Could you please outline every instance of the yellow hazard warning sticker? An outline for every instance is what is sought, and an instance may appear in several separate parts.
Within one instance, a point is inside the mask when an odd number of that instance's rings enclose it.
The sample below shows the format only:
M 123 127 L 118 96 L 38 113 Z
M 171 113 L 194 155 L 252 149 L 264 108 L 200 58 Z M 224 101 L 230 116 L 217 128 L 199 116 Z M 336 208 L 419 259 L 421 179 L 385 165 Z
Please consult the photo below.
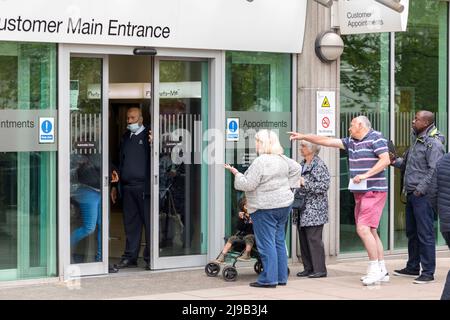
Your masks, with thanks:
M 328 99 L 325 95 L 325 97 L 323 101 L 322 106 L 323 108 L 330 107 L 330 104 Z

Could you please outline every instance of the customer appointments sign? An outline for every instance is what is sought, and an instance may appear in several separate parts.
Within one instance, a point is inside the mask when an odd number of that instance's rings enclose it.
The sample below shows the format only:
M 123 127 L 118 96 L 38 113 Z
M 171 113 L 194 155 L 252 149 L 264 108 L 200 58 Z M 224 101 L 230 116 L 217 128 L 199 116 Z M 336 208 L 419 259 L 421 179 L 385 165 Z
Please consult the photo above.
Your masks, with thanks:
M 350 34 L 373 33 L 406 31 L 408 15 L 409 0 L 401 0 L 400 2 L 405 8 L 403 12 L 399 13 L 373 0 L 339 0 L 339 23 L 341 34 L 345 35 Z
M 267 129 L 275 131 L 278 134 L 281 145 L 286 149 L 292 148 L 287 132 L 291 131 L 292 116 L 291 112 L 281 112 L 271 111 L 264 112 L 228 111 L 226 114 L 226 151 L 225 162 L 232 164 L 238 164 L 249 165 L 256 157 L 255 134 L 262 129 Z
M 317 96 L 316 100 L 317 106 L 317 134 L 324 136 L 336 136 L 336 129 L 335 116 L 336 111 L 335 96 L 335 91 L 317 91 Z
M 0 152 L 20 152 L 43 151 L 57 151 L 56 127 L 57 110 L 39 110 L 31 109 L 29 110 L 0 110 Z

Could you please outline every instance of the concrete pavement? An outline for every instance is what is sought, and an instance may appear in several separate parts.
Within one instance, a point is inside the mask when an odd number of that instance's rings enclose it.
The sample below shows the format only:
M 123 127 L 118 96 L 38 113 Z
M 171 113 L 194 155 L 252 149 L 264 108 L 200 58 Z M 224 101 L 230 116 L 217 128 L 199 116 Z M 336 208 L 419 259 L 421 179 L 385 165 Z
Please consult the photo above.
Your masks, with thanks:
M 362 285 L 359 279 L 366 269 L 368 259 L 340 260 L 331 259 L 327 260 L 328 278 L 312 279 L 297 278 L 295 274 L 303 269 L 301 263 L 295 263 L 290 265 L 291 272 L 287 286 L 271 289 L 251 288 L 247 283 L 255 281 L 256 277 L 252 263 L 242 263 L 238 268 L 239 276 L 235 282 L 225 282 L 220 274 L 216 277 L 207 277 L 202 268 L 159 272 L 155 271 L 145 271 L 141 268 L 122 270 L 118 273 L 105 276 L 83 278 L 67 282 L 62 282 L 52 279 L 37 283 L 22 282 L 0 283 L 0 299 L 35 300 L 47 299 L 52 300 L 88 299 L 155 300 L 294 300 L 436 300 L 440 298 L 447 273 L 450 268 L 450 252 L 438 253 L 435 282 L 428 284 L 413 284 L 412 279 L 392 275 L 393 270 L 405 267 L 406 256 L 391 257 L 387 258 L 386 263 L 391 276 L 391 282 L 367 287 Z

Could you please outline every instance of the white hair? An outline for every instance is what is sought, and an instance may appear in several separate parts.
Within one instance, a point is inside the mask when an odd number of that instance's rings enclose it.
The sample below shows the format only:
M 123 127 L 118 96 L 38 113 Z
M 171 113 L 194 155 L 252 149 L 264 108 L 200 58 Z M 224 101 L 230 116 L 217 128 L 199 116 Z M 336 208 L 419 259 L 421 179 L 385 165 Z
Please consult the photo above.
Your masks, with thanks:
M 262 129 L 255 134 L 255 140 L 260 142 L 260 147 L 258 151 L 259 154 L 282 154 L 285 152 L 284 151 L 279 141 L 278 135 L 273 131 L 272 130 Z
M 127 110 L 127 113 L 132 111 L 137 110 L 138 112 L 138 114 L 139 118 L 143 118 L 142 109 L 140 107 L 132 106 L 133 107 L 129 107 Z
M 362 115 L 354 118 L 354 119 L 358 120 L 356 121 L 362 124 L 364 128 L 370 129 L 372 128 L 370 120 L 365 116 Z
M 320 145 L 314 144 L 310 142 L 305 140 L 301 140 L 300 143 L 300 145 L 304 145 L 305 146 L 316 155 L 318 155 L 321 149 Z

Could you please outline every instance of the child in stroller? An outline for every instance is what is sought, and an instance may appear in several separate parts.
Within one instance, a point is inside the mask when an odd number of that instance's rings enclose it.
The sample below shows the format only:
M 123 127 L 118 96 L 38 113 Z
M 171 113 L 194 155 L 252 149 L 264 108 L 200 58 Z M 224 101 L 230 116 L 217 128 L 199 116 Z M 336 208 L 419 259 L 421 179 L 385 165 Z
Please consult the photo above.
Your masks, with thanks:
M 246 207 L 246 200 L 245 196 L 239 201 L 239 217 L 236 234 L 228 238 L 227 242 L 224 247 L 222 251 L 219 255 L 215 261 L 220 264 L 224 263 L 227 254 L 233 247 L 234 251 L 241 247 L 243 242 L 245 243 L 245 251 L 238 256 L 236 260 L 243 261 L 249 261 L 251 258 L 251 251 L 254 245 L 255 241 L 255 237 L 253 233 L 253 226 L 252 221 Z
M 258 253 L 256 247 L 252 221 L 246 207 L 246 199 L 244 195 L 239 202 L 239 218 L 237 228 L 238 231 L 232 236 L 228 238 L 226 243 L 223 249 L 215 260 L 207 264 L 205 268 L 205 271 L 208 276 L 217 276 L 220 270 L 220 265 L 225 263 L 228 254 L 233 262 L 231 266 L 226 266 L 223 270 L 223 276 L 226 281 L 236 281 L 237 273 L 235 266 L 237 261 L 241 261 L 248 262 L 253 258 L 257 259 L 254 268 L 258 275 L 262 270 L 262 264 Z

